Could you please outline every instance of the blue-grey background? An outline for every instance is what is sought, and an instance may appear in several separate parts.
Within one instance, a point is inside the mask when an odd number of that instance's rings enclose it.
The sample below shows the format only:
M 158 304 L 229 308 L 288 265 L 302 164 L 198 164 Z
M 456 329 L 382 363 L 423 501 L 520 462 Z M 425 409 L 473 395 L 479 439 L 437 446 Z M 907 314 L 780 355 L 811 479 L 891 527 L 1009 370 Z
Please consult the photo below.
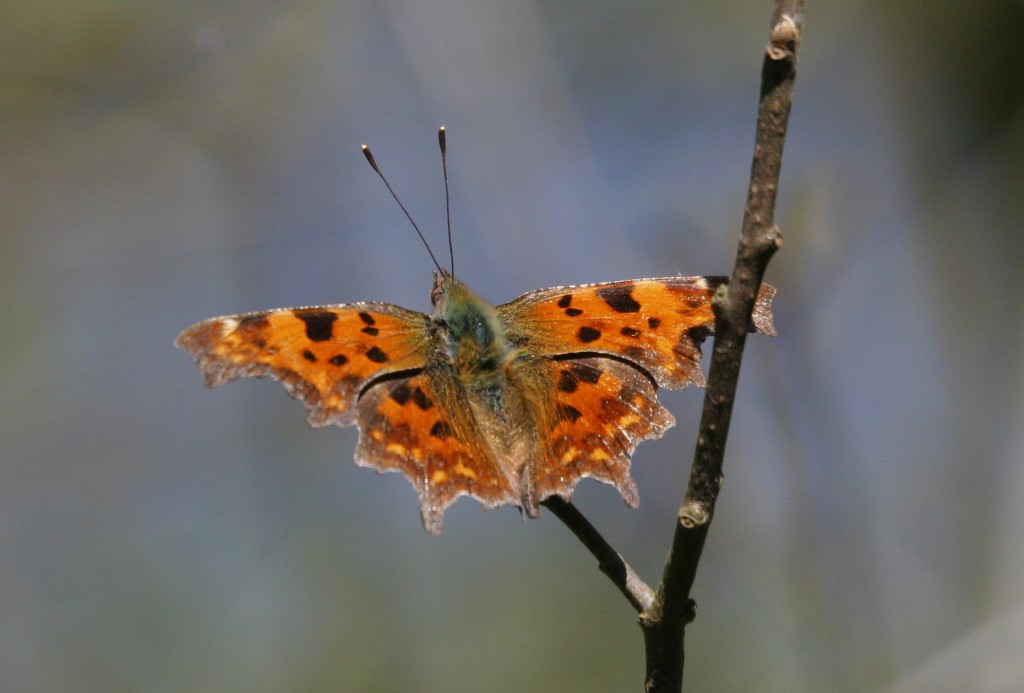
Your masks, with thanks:
M 443 251 L 444 206 L 434 128 L 448 126 L 457 272 L 495 303 L 542 286 L 649 276 L 729 272 L 743 207 L 769 2 L 502 2 L 495 0 L 26 3 L 6 1 L 0 13 L 0 402 L 0 689 L 7 691 L 620 691 L 640 689 L 644 653 L 635 615 L 565 528 L 549 516 L 525 523 L 510 508 L 486 513 L 467 499 L 450 508 L 440 540 L 424 533 L 409 483 L 353 466 L 354 429 L 307 429 L 303 409 L 275 383 L 252 380 L 207 392 L 189 358 L 170 345 L 181 328 L 212 315 L 292 305 L 379 299 L 426 311 L 432 266 L 408 225 L 358 151 L 367 142 L 437 250 Z M 700 615 L 688 631 L 688 688 L 704 691 L 1024 691 L 1024 371 L 1021 288 L 1024 283 L 1024 6 L 1019 2 L 810 2 L 778 212 L 786 244 L 770 266 L 780 337 L 750 339 L 726 466 L 726 482 L 695 589 Z M 697 390 L 663 395 L 680 425 L 634 456 L 642 507 L 630 511 L 610 488 L 585 481 L 577 502 L 646 578 L 657 582 L 688 468 L 702 398 Z

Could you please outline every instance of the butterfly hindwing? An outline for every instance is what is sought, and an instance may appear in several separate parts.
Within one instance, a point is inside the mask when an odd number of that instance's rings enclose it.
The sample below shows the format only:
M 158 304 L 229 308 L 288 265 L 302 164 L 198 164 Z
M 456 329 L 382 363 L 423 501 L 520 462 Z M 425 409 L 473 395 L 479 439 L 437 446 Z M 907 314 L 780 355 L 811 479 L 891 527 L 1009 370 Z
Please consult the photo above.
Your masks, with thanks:
M 412 376 L 383 380 L 372 385 L 358 401 L 360 437 L 356 453 L 356 464 L 382 471 L 400 471 L 412 482 L 419 496 L 424 527 L 432 534 L 441 534 L 443 510 L 461 495 L 472 495 L 489 508 L 507 504 L 519 504 L 519 498 L 509 479 L 500 470 L 485 443 L 465 397 L 465 391 L 449 374 L 429 368 Z
M 527 351 L 554 356 L 573 353 L 604 354 L 625 359 L 650 374 L 660 386 L 678 390 L 692 383 L 703 387 L 705 378 L 698 365 L 701 343 L 715 329 L 711 300 L 717 288 L 727 281 L 727 277 L 670 277 L 551 288 L 527 293 L 496 309 L 506 325 L 509 340 Z M 753 325 L 757 331 L 774 335 L 770 304 L 775 291 L 770 285 L 762 285 L 754 310 Z
M 369 381 L 389 373 L 423 367 L 426 358 L 424 345 L 428 337 L 428 316 L 387 303 L 356 303 L 352 304 L 275 310 L 214 318 L 193 325 L 180 334 L 175 345 L 191 353 L 204 375 L 207 386 L 214 387 L 247 376 L 272 377 L 281 381 L 292 396 L 303 401 L 309 410 L 308 419 L 311 425 L 320 426 L 328 424 L 349 425 L 356 421 L 352 403 Z
M 654 383 L 641 371 L 618 360 L 601 357 L 547 360 L 547 367 L 552 369 L 555 383 L 554 405 L 547 428 L 549 458 L 536 466 L 533 472 L 538 497 L 543 498 L 553 495 L 569 498 L 577 481 L 585 476 L 616 486 L 628 506 L 635 507 L 639 501 L 636 485 L 630 474 L 630 456 L 637 445 L 645 439 L 658 438 L 674 424 L 674 418 L 656 399 Z

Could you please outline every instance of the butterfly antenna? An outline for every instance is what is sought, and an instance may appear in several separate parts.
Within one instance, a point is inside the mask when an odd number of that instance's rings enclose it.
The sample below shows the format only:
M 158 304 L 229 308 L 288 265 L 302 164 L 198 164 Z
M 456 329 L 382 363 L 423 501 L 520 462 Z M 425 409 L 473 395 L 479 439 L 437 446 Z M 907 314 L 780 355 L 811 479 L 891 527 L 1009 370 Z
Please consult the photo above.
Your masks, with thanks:
M 449 186 L 446 158 L 447 153 L 446 140 L 446 130 L 444 126 L 440 126 L 438 133 L 438 140 L 441 153 L 445 192 L 446 212 L 447 232 L 449 249 L 451 273 L 454 277 L 454 262 L 452 238 L 450 205 Z
M 423 234 L 407 210 L 378 166 L 371 151 L 367 145 L 362 145 L 361 148 L 364 155 L 368 162 L 381 179 L 389 192 L 410 222 L 426 249 L 431 259 L 441 274 L 446 273 L 441 267 L 425 238 Z

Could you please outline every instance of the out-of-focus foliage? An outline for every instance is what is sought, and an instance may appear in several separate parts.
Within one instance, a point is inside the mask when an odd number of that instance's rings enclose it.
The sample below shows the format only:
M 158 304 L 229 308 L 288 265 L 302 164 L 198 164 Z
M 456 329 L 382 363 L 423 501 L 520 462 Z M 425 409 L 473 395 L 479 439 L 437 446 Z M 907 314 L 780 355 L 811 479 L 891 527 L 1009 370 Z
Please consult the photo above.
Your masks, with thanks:
M 182 327 L 211 315 L 296 304 L 378 299 L 426 310 L 431 266 L 409 227 L 357 151 L 367 141 L 413 214 L 442 249 L 443 197 L 433 129 L 448 125 L 457 272 L 481 294 L 499 302 L 541 285 L 730 270 L 740 222 L 770 3 L 495 2 L 145 2 L 5 3 L 0 24 L 0 345 L 0 595 L 0 690 L 265 691 L 636 690 L 643 676 L 642 642 L 631 611 L 565 529 L 549 516 L 530 522 L 462 500 L 450 511 L 440 540 L 422 532 L 413 491 L 404 480 L 353 467 L 354 430 L 308 430 L 302 409 L 275 384 L 245 381 L 211 393 L 172 340 Z M 727 480 L 696 588 L 700 616 L 688 633 L 687 686 L 700 691 L 1014 691 L 1024 689 L 1024 476 L 1022 314 L 1024 271 L 1024 5 L 1018 2 L 810 2 L 778 214 L 786 240 L 767 277 L 777 286 L 778 339 L 751 339 L 727 462 Z M 658 577 L 691 453 L 701 394 L 691 391 L 664 397 L 681 423 L 663 441 L 643 444 L 634 459 L 642 506 L 630 511 L 607 486 L 581 485 L 577 502 L 650 581 Z

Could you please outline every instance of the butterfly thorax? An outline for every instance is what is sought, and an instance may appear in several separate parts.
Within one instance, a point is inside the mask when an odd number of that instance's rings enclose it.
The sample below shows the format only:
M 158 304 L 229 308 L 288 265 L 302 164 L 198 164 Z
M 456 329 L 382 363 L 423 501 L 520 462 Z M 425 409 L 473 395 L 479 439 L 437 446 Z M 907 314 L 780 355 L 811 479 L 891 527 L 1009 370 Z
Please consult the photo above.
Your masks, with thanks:
M 439 331 L 443 344 L 442 348 L 456 376 L 465 383 L 483 385 L 487 381 L 500 376 L 503 365 L 513 352 L 506 338 L 503 327 L 493 307 L 485 301 L 476 296 L 464 285 L 449 277 L 438 294 L 432 318 Z

